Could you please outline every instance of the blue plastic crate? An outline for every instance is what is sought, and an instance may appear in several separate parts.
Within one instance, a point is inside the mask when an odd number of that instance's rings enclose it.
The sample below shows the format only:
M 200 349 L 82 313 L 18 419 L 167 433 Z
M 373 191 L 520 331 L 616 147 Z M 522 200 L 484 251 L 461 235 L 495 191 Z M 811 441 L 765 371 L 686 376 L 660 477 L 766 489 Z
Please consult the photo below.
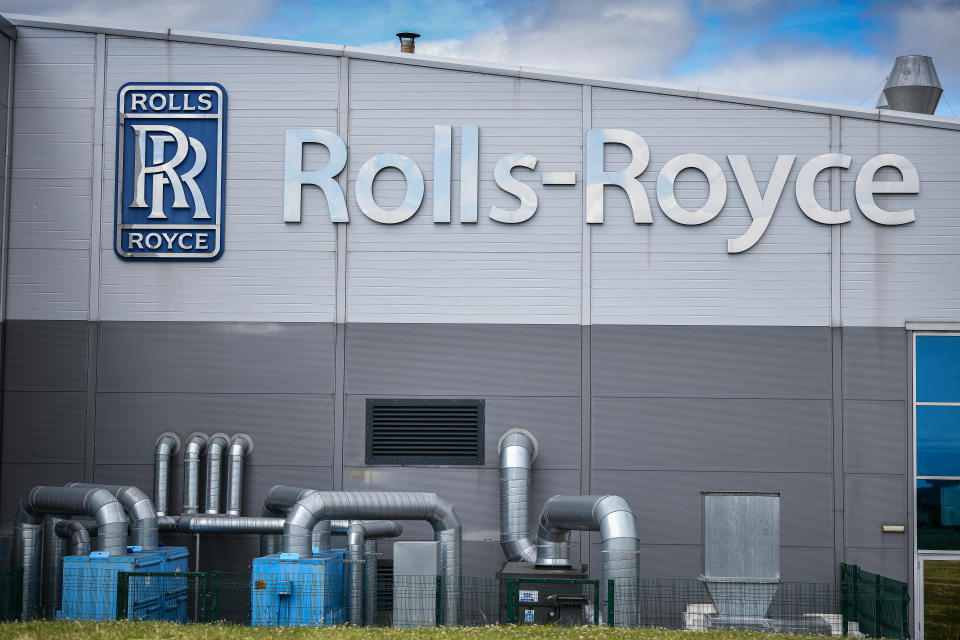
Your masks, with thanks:
M 254 559 L 251 584 L 251 626 L 323 626 L 341 624 L 345 621 L 343 569 L 342 556 L 335 553 L 304 558 L 288 557 L 294 554 L 274 554 Z

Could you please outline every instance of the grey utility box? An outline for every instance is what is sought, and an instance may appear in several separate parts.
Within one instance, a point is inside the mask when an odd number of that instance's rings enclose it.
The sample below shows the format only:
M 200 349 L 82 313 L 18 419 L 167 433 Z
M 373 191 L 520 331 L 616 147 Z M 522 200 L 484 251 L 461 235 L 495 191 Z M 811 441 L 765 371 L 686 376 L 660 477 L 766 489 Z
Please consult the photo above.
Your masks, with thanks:
M 576 626 L 592 623 L 594 588 L 592 584 L 574 584 L 549 581 L 554 580 L 585 580 L 589 578 L 588 565 L 579 565 L 538 567 L 531 563 L 507 562 L 497 574 L 500 597 L 500 622 L 507 622 L 509 586 L 513 579 L 526 579 L 547 580 L 547 582 L 519 582 L 517 594 L 518 624 L 556 624 L 564 626 Z
M 393 548 L 393 626 L 399 628 L 428 627 L 436 625 L 437 589 L 437 578 L 439 574 L 439 544 L 435 542 L 395 542 Z

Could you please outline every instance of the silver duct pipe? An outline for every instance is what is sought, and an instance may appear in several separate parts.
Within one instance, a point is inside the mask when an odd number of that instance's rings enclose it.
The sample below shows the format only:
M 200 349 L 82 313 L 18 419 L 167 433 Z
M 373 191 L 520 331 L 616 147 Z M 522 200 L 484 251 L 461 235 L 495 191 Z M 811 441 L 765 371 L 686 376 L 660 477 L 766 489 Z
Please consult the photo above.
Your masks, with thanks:
M 209 532 L 253 533 L 260 534 L 278 534 L 283 532 L 284 518 L 268 517 L 235 517 L 221 514 L 219 515 L 194 515 L 182 516 L 178 518 L 175 527 L 177 531 L 193 533 Z
M 132 485 L 110 485 L 90 483 L 67 483 L 67 487 L 96 488 L 102 488 L 113 494 L 119 501 L 124 508 L 130 521 L 130 545 L 141 546 L 145 550 L 157 549 L 159 545 L 157 513 L 153 503 L 145 493 L 137 487 Z
M 183 502 L 181 513 L 187 515 L 198 513 L 200 506 L 200 479 L 200 471 L 201 455 L 208 441 L 208 436 L 200 432 L 193 432 L 187 438 L 184 448 L 183 463 L 184 467 Z
M 62 520 L 55 525 L 55 534 L 59 537 L 65 539 L 69 539 L 69 556 L 89 556 L 91 549 L 91 527 L 96 531 L 96 522 L 87 520 Z M 61 576 L 62 574 L 62 564 L 61 566 Z
M 636 519 L 628 503 L 622 497 L 609 495 L 592 496 L 554 496 L 546 502 L 541 513 L 538 534 L 537 565 L 570 565 L 569 534 L 570 530 L 600 531 L 602 543 L 602 575 L 601 590 L 604 594 L 608 580 L 628 579 L 635 581 L 638 577 L 637 553 L 638 549 L 638 531 Z M 638 619 L 637 603 L 628 598 L 617 604 L 615 615 L 615 626 L 636 627 Z
M 446 625 L 457 626 L 460 618 L 461 570 L 461 524 L 453 506 L 435 493 L 417 492 L 330 492 L 310 491 L 301 497 L 287 513 L 282 542 L 283 552 L 295 552 L 303 556 L 311 555 L 312 531 L 317 521 L 324 518 L 406 519 L 425 520 L 431 524 L 440 547 L 440 561 L 443 578 L 443 620 Z M 289 491 L 289 487 L 278 486 L 269 492 L 265 504 L 271 504 L 274 492 L 280 494 Z
M 170 464 L 171 458 L 179 453 L 181 443 L 178 435 L 171 432 L 165 432 L 158 437 L 155 445 L 154 468 L 154 501 L 156 509 L 158 515 L 165 515 L 168 510 L 168 500 L 170 480 Z
M 355 521 L 350 521 L 347 533 L 347 557 L 348 610 L 349 614 L 348 620 L 351 625 L 358 626 L 363 623 L 363 606 L 366 599 L 364 595 L 368 589 L 375 589 L 375 573 L 372 583 L 367 584 L 364 579 L 364 559 L 365 543 L 367 539 L 398 537 L 402 532 L 402 526 L 394 521 Z
M 241 512 L 242 501 L 243 465 L 245 456 L 249 455 L 253 450 L 253 439 L 245 433 L 237 433 L 230 440 L 227 458 L 227 480 L 226 484 L 227 502 L 226 515 L 239 516 Z
M 262 515 L 266 517 L 273 516 L 285 518 L 288 510 L 301 498 L 299 497 L 312 490 L 278 485 L 269 492 L 268 497 L 271 501 L 265 500 L 262 509 Z M 266 534 L 261 536 L 261 557 L 279 552 L 281 545 L 281 535 Z M 322 549 L 329 549 L 329 526 L 318 522 L 317 526 L 320 530 L 317 535 L 316 541 L 323 542 L 323 531 L 325 526 L 327 531 L 325 545 Z M 312 546 L 318 545 L 312 541 Z
M 46 514 L 69 515 L 82 515 L 91 517 L 98 523 L 97 550 L 107 552 L 112 555 L 120 555 L 126 553 L 127 533 L 129 521 L 120 502 L 107 490 L 96 488 L 36 486 L 22 499 L 15 519 L 14 536 L 14 564 L 24 568 L 23 581 L 22 617 L 26 621 L 35 615 L 38 595 L 41 552 L 40 543 L 42 516 Z
M 535 541 L 530 537 L 528 528 L 529 498 L 531 479 L 531 467 L 538 454 L 538 443 L 533 434 L 524 429 L 512 429 L 503 434 L 498 444 L 498 450 L 500 458 L 500 539 L 502 549 L 508 561 L 535 562 L 537 557 L 537 549 Z
M 229 444 L 229 436 L 222 433 L 214 433 L 207 442 L 205 454 L 205 477 L 206 485 L 204 506 L 206 514 L 220 514 L 221 481 L 222 463 L 224 451 Z
M 62 572 L 62 563 L 66 548 L 66 541 L 55 534 L 56 526 L 64 519 L 54 515 L 46 515 L 43 519 L 42 589 L 42 594 L 41 598 L 43 617 L 52 620 L 60 604 Z
M 363 557 L 364 561 L 364 594 L 363 621 L 365 626 L 375 626 L 376 620 L 378 585 L 378 551 L 376 539 L 367 539 L 364 543 Z

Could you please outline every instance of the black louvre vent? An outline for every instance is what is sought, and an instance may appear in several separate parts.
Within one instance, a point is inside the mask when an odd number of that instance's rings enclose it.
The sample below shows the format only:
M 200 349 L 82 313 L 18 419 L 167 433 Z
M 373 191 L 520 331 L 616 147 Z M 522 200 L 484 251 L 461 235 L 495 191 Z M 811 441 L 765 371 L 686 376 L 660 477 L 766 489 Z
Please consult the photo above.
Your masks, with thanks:
M 468 399 L 445 400 L 381 399 L 367 399 L 367 419 L 366 462 L 372 464 L 446 465 L 451 464 L 484 464 L 484 401 Z

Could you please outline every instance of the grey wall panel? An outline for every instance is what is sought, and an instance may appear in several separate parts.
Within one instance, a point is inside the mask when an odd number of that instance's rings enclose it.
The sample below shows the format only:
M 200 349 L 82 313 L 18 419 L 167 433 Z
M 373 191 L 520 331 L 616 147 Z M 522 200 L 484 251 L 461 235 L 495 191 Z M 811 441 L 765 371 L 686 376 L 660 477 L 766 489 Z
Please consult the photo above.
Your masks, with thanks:
M 511 428 L 520 427 L 531 430 L 540 442 L 540 452 L 534 464 L 534 469 L 580 469 L 580 399 L 575 397 L 510 397 L 483 395 L 485 402 L 485 467 L 498 469 L 499 459 L 497 444 L 502 434 Z M 349 395 L 346 401 L 346 419 L 344 437 L 344 464 L 351 466 L 365 465 L 366 429 L 366 395 Z
M 333 393 L 333 325 L 319 323 L 194 323 L 172 322 L 108 322 L 101 326 L 98 392 L 128 392 L 132 391 L 204 393 Z
M 6 534 L 12 533 L 13 519 L 20 501 L 32 487 L 40 485 L 58 486 L 71 481 L 82 481 L 83 466 L 79 464 L 49 463 L 32 463 L 4 463 L 0 472 L 2 479 L 0 483 L 0 514 L 4 514 L 0 520 L 0 531 Z
M 347 394 L 420 395 L 427 393 L 481 397 L 486 395 L 523 396 L 579 396 L 580 386 L 579 328 L 575 326 L 517 325 L 512 326 L 424 324 L 351 324 L 346 327 L 346 359 L 345 386 Z
M 856 564 L 864 570 L 882 575 L 891 579 L 908 582 L 909 576 L 907 556 L 903 549 L 870 549 L 848 548 L 846 552 L 846 561 L 850 564 Z
M 848 474 L 844 478 L 846 543 L 847 547 L 868 548 L 896 548 L 903 549 L 906 542 L 906 535 L 882 532 L 882 525 L 913 525 L 905 521 L 907 509 L 906 500 L 907 485 L 904 475 Z
M 830 402 L 826 400 L 787 400 L 604 398 L 594 398 L 592 407 L 593 469 L 635 469 L 745 471 L 812 471 L 828 473 L 832 470 L 832 427 Z
M 787 581 L 826 583 L 833 583 L 838 572 L 838 568 L 835 563 L 833 548 L 793 546 L 781 548 L 780 569 L 782 580 Z
M 907 408 L 903 401 L 871 401 L 847 400 L 843 402 L 844 422 L 844 470 L 849 473 L 896 473 L 906 470 L 908 433 Z
M 459 467 L 385 467 L 346 467 L 344 473 L 344 491 L 428 491 L 435 492 L 453 503 L 462 523 L 464 541 L 481 542 L 499 542 L 499 472 L 494 469 Z M 530 531 L 535 534 L 540 510 L 547 499 L 555 494 L 579 495 L 579 471 L 546 470 L 534 473 L 531 490 L 530 507 Z M 429 533 L 430 528 L 411 529 L 408 533 L 412 537 Z
M 712 327 L 708 328 L 596 326 L 592 335 L 593 396 L 640 397 L 776 398 L 828 399 L 831 395 L 830 332 L 825 328 L 779 327 Z
M 832 480 L 830 474 L 801 473 L 750 473 L 639 471 L 600 471 L 591 473 L 591 491 L 595 494 L 614 494 L 623 496 L 638 515 L 639 535 L 642 542 L 649 544 L 702 544 L 702 491 L 775 492 L 781 493 L 781 542 L 783 546 L 811 546 L 832 548 L 833 541 Z
M 233 433 L 242 432 L 249 434 L 254 440 L 254 451 L 246 457 L 247 464 L 274 465 L 330 466 L 333 462 L 333 396 L 292 393 L 271 394 L 253 393 L 238 394 L 234 393 L 210 394 L 204 393 L 103 393 L 98 395 L 96 463 L 101 464 L 139 463 L 153 464 L 153 443 L 158 435 L 165 431 L 174 431 L 185 437 L 192 431 Z
M 130 484 L 136 486 L 142 490 L 149 496 L 153 497 L 153 476 L 154 468 L 151 460 L 151 464 L 95 464 L 94 469 L 94 482 L 105 484 Z M 180 482 L 182 478 L 182 465 L 171 464 L 171 476 L 173 480 L 170 496 L 171 514 L 179 513 L 180 497 Z M 148 442 L 147 447 L 152 450 Z
M 843 395 L 844 399 L 881 400 L 905 400 L 910 368 L 907 361 L 907 335 L 904 329 L 847 327 L 843 330 L 842 339 Z
M 86 394 L 82 392 L 35 392 L 5 392 L 3 399 L 3 429 L 2 460 L 4 465 L 11 463 L 84 463 Z
M 320 490 L 333 490 L 332 468 L 323 466 L 306 466 L 280 465 L 249 465 L 245 467 L 243 507 L 243 515 L 261 515 L 263 502 L 269 490 L 277 484 L 283 484 Z
M 87 323 L 76 321 L 6 321 L 5 326 L 6 332 L 4 386 L 7 391 L 82 391 L 86 388 L 87 370 Z

